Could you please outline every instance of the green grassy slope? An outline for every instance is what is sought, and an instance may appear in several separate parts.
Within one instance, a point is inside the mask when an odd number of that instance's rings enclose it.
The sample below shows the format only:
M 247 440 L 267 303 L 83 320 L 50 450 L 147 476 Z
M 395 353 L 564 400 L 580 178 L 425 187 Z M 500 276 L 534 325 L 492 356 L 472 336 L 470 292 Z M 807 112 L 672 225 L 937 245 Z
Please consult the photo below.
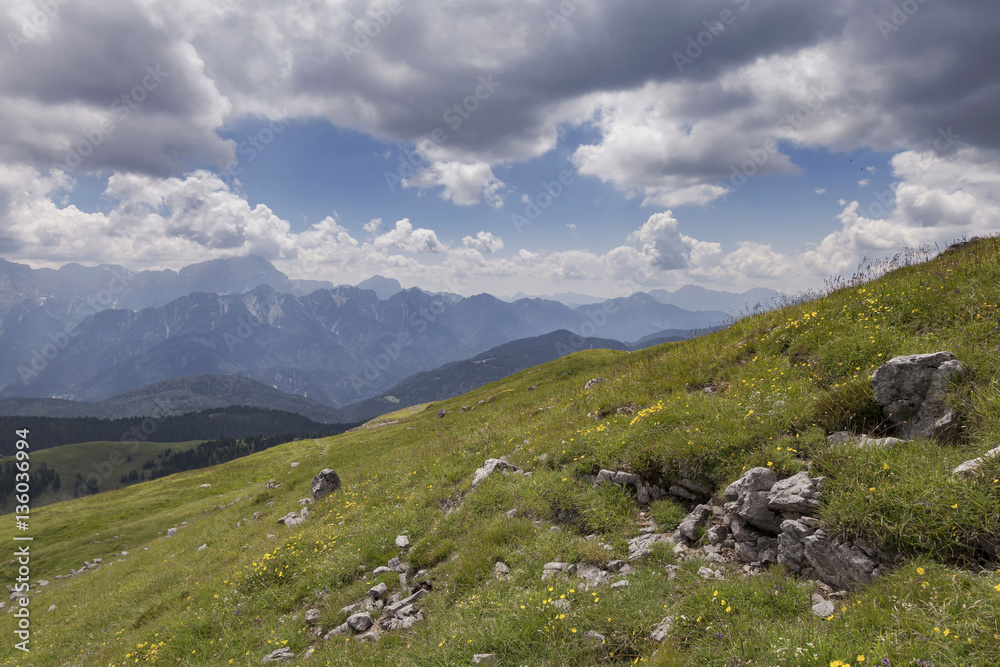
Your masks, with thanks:
M 32 454 L 31 463 L 35 469 L 44 463 L 59 474 L 62 481 L 61 489 L 47 488 L 44 493 L 32 495 L 32 506 L 37 507 L 74 498 L 74 482 L 79 474 L 85 481 L 89 480 L 95 483 L 99 493 L 125 486 L 121 481 L 122 476 L 134 471 L 141 472 L 143 463 L 156 459 L 157 455 L 168 450 L 183 451 L 194 448 L 203 441 L 196 440 L 178 443 L 168 443 L 101 441 L 71 444 L 40 450 Z M 0 513 L 12 512 L 15 502 L 9 497 L 6 504 L 0 504 Z M 14 458 L 0 456 L 0 464 Z
M 589 350 L 531 369 L 458 398 L 380 419 L 385 424 L 325 439 L 294 442 L 224 464 L 38 510 L 31 520 L 33 577 L 53 581 L 32 597 L 32 653 L 15 651 L 12 618 L 4 614 L 0 665 L 257 665 L 271 650 L 286 645 L 298 656 L 293 665 L 469 665 L 473 654 L 493 652 L 503 665 L 653 664 L 658 665 L 1000 665 L 1000 575 L 976 561 L 975 543 L 1000 539 L 1000 460 L 989 463 L 975 480 L 955 481 L 948 474 L 954 466 L 995 446 L 1000 432 L 1000 296 L 1000 246 L 991 239 L 797 306 L 749 317 L 718 334 L 632 353 Z M 783 477 L 803 469 L 828 476 L 821 514 L 831 532 L 864 537 L 898 554 L 897 565 L 870 586 L 839 601 L 834 617 L 819 620 L 810 612 L 812 585 L 775 567 L 762 576 L 709 581 L 697 577 L 698 560 L 684 562 L 673 580 L 663 572 L 674 556 L 663 548 L 637 565 L 628 588 L 584 590 L 576 578 L 540 579 L 541 566 L 548 561 L 597 562 L 627 556 L 626 540 L 640 533 L 641 509 L 618 487 L 593 487 L 580 477 L 603 468 L 627 469 L 668 482 L 689 476 L 718 491 L 757 464 L 770 466 Z M 972 369 L 952 398 L 966 416 L 968 438 L 958 446 L 916 441 L 884 452 L 826 446 L 829 430 L 881 428 L 867 377 L 888 357 L 948 349 Z M 412 544 L 403 559 L 426 572 L 434 590 L 422 599 L 428 619 L 409 630 L 388 633 L 376 644 L 313 638 L 304 620 L 305 609 L 318 608 L 324 632 L 345 620 L 340 608 L 358 600 L 379 580 L 398 589 L 394 574 L 373 579 L 372 570 L 399 553 L 393 538 L 405 529 Z M 345 486 L 313 507 L 306 523 L 290 529 L 274 523 L 308 494 L 311 476 L 324 466 L 336 469 Z M 495 476 L 471 490 L 472 473 L 486 458 L 505 455 L 532 476 Z M 665 531 L 686 510 L 660 500 L 647 509 Z M 663 645 L 649 640 L 649 632 L 668 614 L 677 620 Z M 105 559 L 99 569 L 68 579 L 52 579 L 94 557 Z M 13 545 L 14 527 L 7 516 L 0 524 L 0 541 Z M 511 565 L 509 578 L 492 576 L 497 559 Z M 12 583 L 16 565 L 10 560 L 0 574 Z M 586 391 L 584 383 L 600 375 L 608 380 Z M 173 538 L 165 531 L 186 521 Z

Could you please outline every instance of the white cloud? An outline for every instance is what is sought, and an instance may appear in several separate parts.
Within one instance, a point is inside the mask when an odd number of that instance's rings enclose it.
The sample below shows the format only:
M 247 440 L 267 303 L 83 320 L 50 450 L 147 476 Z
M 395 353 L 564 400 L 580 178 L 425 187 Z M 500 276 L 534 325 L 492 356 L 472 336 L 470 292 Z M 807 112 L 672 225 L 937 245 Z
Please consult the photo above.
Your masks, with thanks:
M 826 194 L 827 190 L 827 188 L 818 188 L 815 190 L 815 194 L 820 195 Z
M 1000 156 L 993 152 L 964 147 L 946 155 L 933 151 L 905 151 L 893 157 L 891 164 L 896 180 L 891 191 L 876 192 L 868 201 L 847 203 L 839 216 L 840 228 L 827 236 L 816 248 L 803 254 L 803 265 L 814 275 L 837 274 L 853 270 L 865 255 L 872 256 L 908 247 L 915 248 L 926 245 L 944 246 L 961 237 L 988 234 L 1000 228 Z
M 479 231 L 475 237 L 467 236 L 462 239 L 463 245 L 467 248 L 473 248 L 481 252 L 494 253 L 504 248 L 504 244 L 502 238 L 496 236 L 489 232 Z
M 382 223 L 382 218 L 375 218 L 364 224 L 363 229 L 364 231 L 370 234 L 376 234 L 381 227 Z
M 414 228 L 410 220 L 405 218 L 396 222 L 394 229 L 376 237 L 373 242 L 374 247 L 380 249 L 396 248 L 404 251 L 418 253 L 430 253 L 441 252 L 446 248 L 438 239 L 434 230 L 422 228 Z
M 436 162 L 421 169 L 411 177 L 403 180 L 404 187 L 432 188 L 443 185 L 442 198 L 459 206 L 471 206 L 483 201 L 494 208 L 502 208 L 504 199 L 498 193 L 505 187 L 504 183 L 495 177 L 489 164 L 485 163 Z
M 870 179 L 862 179 L 857 182 L 857 184 L 861 187 L 865 187 L 869 185 L 870 183 Z

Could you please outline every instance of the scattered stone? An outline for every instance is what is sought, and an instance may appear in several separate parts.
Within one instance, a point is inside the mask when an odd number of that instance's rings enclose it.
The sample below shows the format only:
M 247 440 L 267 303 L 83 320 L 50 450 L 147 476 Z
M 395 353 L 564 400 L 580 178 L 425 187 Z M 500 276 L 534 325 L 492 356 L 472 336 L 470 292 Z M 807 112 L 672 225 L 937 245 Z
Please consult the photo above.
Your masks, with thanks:
M 290 512 L 277 520 L 277 523 L 286 525 L 288 527 L 292 527 L 304 522 L 303 518 L 294 512 Z
M 584 390 L 588 390 L 595 386 L 596 386 L 606 381 L 606 378 L 602 377 L 598 377 L 588 381 L 585 385 Z
M 944 403 L 950 384 L 961 380 L 968 370 L 951 352 L 943 351 L 936 353 L 901 356 L 895 357 L 876 370 L 871 377 L 876 402 L 880 405 L 903 437 L 909 439 L 917 437 L 948 437 L 953 435 L 958 422 L 956 414 Z
M 207 543 L 202 545 L 197 548 L 197 551 L 202 551 L 207 550 Z
M 341 482 L 339 477 L 336 472 L 331 469 L 327 468 L 322 470 L 314 476 L 311 482 L 311 495 L 314 500 L 318 500 L 323 497 L 328 496 L 340 488 Z
M 665 542 L 673 545 L 673 539 L 669 534 L 656 533 L 644 534 L 628 540 L 629 556 L 628 560 L 632 561 L 640 559 L 651 553 L 653 545 L 659 542 Z
M 394 557 L 387 562 L 388 567 L 391 568 L 398 573 L 406 572 L 407 568 L 405 564 L 401 562 L 400 558 L 398 557 Z
M 878 438 L 874 438 L 867 436 L 862 436 L 855 441 L 855 446 L 860 449 L 887 449 L 906 442 L 906 441 L 892 437 Z
M 403 534 L 396 537 L 395 540 L 395 546 L 398 548 L 405 548 L 409 547 L 409 540 L 407 535 Z
M 389 567 L 383 566 L 379 566 L 375 568 L 372 574 L 373 577 L 377 577 L 387 573 L 391 573 L 395 574 L 397 572 Z
M 206 483 L 205 484 L 201 484 L 199 488 L 210 488 L 212 484 Z
M 611 580 L 611 574 L 593 565 L 585 563 L 581 563 L 578 567 L 575 575 L 592 587 L 597 587 L 606 583 Z
M 533 391 L 537 389 L 537 385 L 533 385 L 528 387 L 528 391 Z
M 177 530 L 177 528 L 173 527 L 167 530 L 166 538 L 167 537 L 172 537 L 176 534 Z
M 708 529 L 707 533 L 709 538 L 710 545 L 716 546 L 724 543 L 728 536 L 728 528 L 724 525 L 717 525 Z
M 570 600 L 564 599 L 558 599 L 551 602 L 551 606 L 565 611 L 569 610 L 571 604 Z
M 628 579 L 625 579 L 612 583 L 609 588 L 626 588 L 630 585 Z
M 47 611 L 50 612 L 55 611 L 57 608 L 55 604 L 51 604 Z
M 543 565 L 542 580 L 547 579 L 560 573 L 572 574 L 576 571 L 576 566 L 570 563 L 558 562 L 550 562 Z
M 382 582 L 371 588 L 368 592 L 368 596 L 373 600 L 379 600 L 385 598 L 389 590 L 387 585 L 383 582 Z
M 700 504 L 682 520 L 678 527 L 679 534 L 690 542 L 695 542 L 698 538 L 698 532 L 706 523 L 711 513 L 710 505 Z
M 308 609 L 305 614 L 305 619 L 307 623 L 312 624 L 317 623 L 319 619 L 321 614 L 320 610 L 316 609 Z
M 978 470 L 981 464 L 990 459 L 1000 455 L 1000 446 L 987 452 L 980 457 L 966 461 L 955 468 L 952 473 L 955 476 L 966 478 L 974 477 L 978 474 Z
M 444 417 L 447 413 L 446 409 L 441 409 L 438 411 L 438 415 L 437 415 L 439 419 Z
M 314 502 L 312 498 L 308 497 L 301 499 L 297 501 L 298 504 L 303 505 L 311 504 Z
M 660 624 L 652 631 L 650 638 L 655 642 L 660 643 L 664 641 L 672 628 L 673 618 L 668 616 L 661 620 Z
M 471 409 L 471 405 L 463 405 L 461 408 L 461 412 L 465 412 Z
M 715 579 L 722 579 L 718 572 L 707 567 L 699 567 L 697 574 L 704 579 L 708 580 Z
M 828 600 L 817 594 L 812 594 L 812 611 L 815 616 L 822 618 L 827 618 L 833 615 L 835 611 L 835 606 L 833 602 Z
M 381 638 L 376 632 L 372 631 L 357 635 L 355 638 L 357 642 L 364 643 L 369 643 L 376 642 Z
M 374 623 L 370 615 L 370 614 L 362 612 L 351 615 L 346 622 L 347 625 L 356 632 L 361 633 L 365 632 L 371 628 Z
M 519 511 L 515 508 L 504 513 L 504 514 L 507 518 L 511 518 L 511 519 L 516 517 Z
M 606 564 L 606 569 L 611 572 L 617 572 L 621 571 L 625 567 L 627 567 L 626 561 L 618 559 L 610 561 Z
M 664 569 L 669 581 L 670 580 L 674 580 L 676 577 L 680 569 L 680 565 L 667 565 Z
M 265 664 L 288 661 L 294 659 L 295 655 L 291 650 L 286 647 L 277 649 L 263 658 L 260 663 Z
M 488 459 L 483 466 L 475 471 L 472 482 L 473 487 L 490 477 L 494 472 L 499 471 L 506 473 L 523 474 L 523 470 L 500 459 Z
M 497 664 L 497 659 L 496 654 L 492 653 L 486 654 L 475 654 L 472 659 L 473 664 Z
M 498 575 L 506 575 L 510 574 L 510 569 L 508 565 L 502 561 L 498 561 L 495 565 L 494 569 L 494 573 Z
M 346 622 L 332 629 L 323 637 L 324 640 L 328 640 L 336 636 L 351 634 L 351 628 Z
M 290 465 L 291 468 L 294 468 L 298 467 L 299 463 L 300 462 L 291 462 Z

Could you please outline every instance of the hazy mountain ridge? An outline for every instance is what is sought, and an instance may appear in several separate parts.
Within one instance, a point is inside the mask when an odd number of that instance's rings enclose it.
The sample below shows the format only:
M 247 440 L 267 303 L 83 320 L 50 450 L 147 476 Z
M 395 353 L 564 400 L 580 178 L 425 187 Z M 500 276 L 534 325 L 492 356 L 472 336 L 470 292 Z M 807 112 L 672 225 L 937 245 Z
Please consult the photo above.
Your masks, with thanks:
M 16 303 L 0 323 L 0 396 L 57 397 L 96 402 L 150 384 L 192 375 L 229 375 L 246 377 L 329 406 L 341 406 L 373 396 L 414 374 L 474 356 L 504 343 L 564 329 L 586 336 L 633 340 L 667 329 L 695 329 L 719 325 L 725 318 L 724 312 L 691 312 L 659 303 L 643 293 L 573 310 L 555 301 L 524 299 L 509 304 L 485 293 L 455 301 L 448 295 L 433 296 L 417 288 L 400 291 L 382 301 L 374 291 L 347 286 L 320 289 L 301 297 L 263 284 L 240 294 L 193 292 L 156 308 L 85 310 L 86 317 L 76 318 L 65 309 L 53 309 L 50 303 Z M 214 271 L 216 286 L 242 288 L 247 279 L 232 277 L 232 264 L 205 263 L 198 271 Z M 265 261 L 252 261 L 258 271 L 250 282 L 274 276 Z

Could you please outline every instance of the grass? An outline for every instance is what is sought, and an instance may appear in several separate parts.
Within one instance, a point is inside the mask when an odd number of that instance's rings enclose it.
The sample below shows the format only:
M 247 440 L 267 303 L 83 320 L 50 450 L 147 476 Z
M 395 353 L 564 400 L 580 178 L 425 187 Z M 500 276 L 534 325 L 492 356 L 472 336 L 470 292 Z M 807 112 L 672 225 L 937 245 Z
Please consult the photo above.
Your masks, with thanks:
M 93 481 L 99 493 L 127 486 L 120 479 L 132 471 L 141 472 L 144 463 L 157 460 L 158 455 L 168 450 L 183 451 L 194 448 L 203 441 L 197 440 L 188 442 L 170 443 L 103 441 L 69 444 L 37 451 L 32 456 L 32 465 L 36 469 L 44 463 L 59 474 L 62 484 L 59 489 L 48 488 L 44 493 L 33 495 L 32 504 L 35 508 L 76 497 L 74 486 L 78 474 L 86 481 Z M 6 504 L 0 504 L 0 512 L 11 512 L 15 504 L 12 498 L 8 498 Z M 0 462 L 15 460 L 12 457 L 0 457 Z
M 292 442 L 233 462 L 31 511 L 32 576 L 53 582 L 32 595 L 32 653 L 15 652 L 12 639 L 0 646 L 0 665 L 255 665 L 274 648 L 287 645 L 299 657 L 312 645 L 317 652 L 302 665 L 470 665 L 473 653 L 497 652 L 500 664 L 809 665 L 1000 665 L 1000 576 L 989 546 L 1000 543 L 1000 461 L 972 480 L 957 481 L 948 474 L 955 465 L 994 447 L 1000 433 L 1000 326 L 998 241 L 990 238 L 918 264 L 905 257 L 848 281 L 811 300 L 743 318 L 723 332 L 637 352 L 584 351 L 493 383 L 464 396 L 382 417 L 375 425 L 327 439 Z M 630 470 L 666 485 L 687 477 L 718 493 L 746 469 L 766 464 L 783 477 L 802 470 L 827 476 L 820 514 L 833 534 L 862 537 L 896 554 L 896 564 L 867 588 L 839 599 L 834 617 L 820 620 L 810 612 L 813 586 L 776 567 L 757 577 L 706 581 L 697 575 L 700 560 L 685 561 L 673 580 L 662 571 L 673 555 L 664 549 L 637 565 L 628 588 L 585 590 L 576 577 L 539 578 L 546 561 L 598 562 L 627 557 L 627 539 L 638 534 L 639 507 L 622 489 L 592 486 L 586 478 L 603 468 Z M 884 418 L 873 406 L 866 378 L 892 355 L 951 350 L 972 370 L 950 399 L 963 416 L 966 437 L 951 446 L 918 440 L 885 451 L 828 446 L 824 437 L 831 430 L 885 432 Z M 343 638 L 319 643 L 305 625 L 304 610 L 319 608 L 324 631 L 345 620 L 341 608 L 362 598 L 379 580 L 398 589 L 394 576 L 371 577 L 372 569 L 399 554 L 393 538 L 405 530 L 412 545 L 403 558 L 421 568 L 434 590 L 423 599 L 427 620 L 369 646 Z M 307 495 L 311 476 L 324 466 L 336 469 L 345 485 L 335 495 L 314 504 L 307 522 L 290 530 L 275 522 Z M 495 475 L 472 490 L 471 475 L 487 458 L 503 456 L 532 475 Z M 648 511 L 667 530 L 687 507 L 659 500 Z M 100 569 L 68 579 L 53 579 L 94 556 L 105 559 Z M 675 626 L 662 646 L 648 634 L 669 614 Z M 2 521 L 0 539 L 12 544 L 13 522 Z M 8 559 L 0 575 L 13 584 L 16 563 Z M 492 574 L 498 559 L 511 566 L 507 578 Z M 586 391 L 585 382 L 600 375 L 608 380 Z

